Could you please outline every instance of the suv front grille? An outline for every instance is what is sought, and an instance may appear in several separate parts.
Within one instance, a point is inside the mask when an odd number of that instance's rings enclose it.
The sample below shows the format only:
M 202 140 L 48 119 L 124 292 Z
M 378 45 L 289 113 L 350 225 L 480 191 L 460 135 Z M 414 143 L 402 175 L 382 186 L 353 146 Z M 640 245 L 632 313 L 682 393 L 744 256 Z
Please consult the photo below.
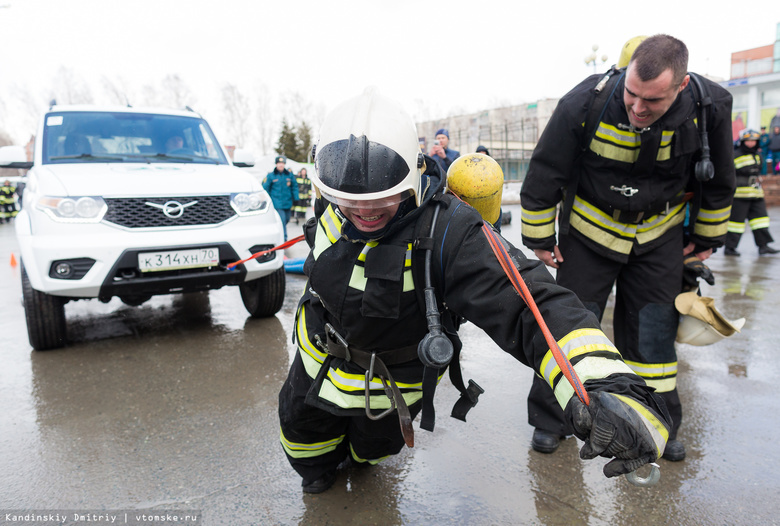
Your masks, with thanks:
M 221 223 L 234 216 L 236 211 L 230 206 L 230 197 L 226 195 L 211 196 L 135 198 L 106 198 L 107 210 L 104 220 L 127 228 L 173 227 L 180 226 L 209 225 Z M 168 215 L 161 209 L 167 205 Z M 146 203 L 152 203 L 159 206 L 152 206 Z

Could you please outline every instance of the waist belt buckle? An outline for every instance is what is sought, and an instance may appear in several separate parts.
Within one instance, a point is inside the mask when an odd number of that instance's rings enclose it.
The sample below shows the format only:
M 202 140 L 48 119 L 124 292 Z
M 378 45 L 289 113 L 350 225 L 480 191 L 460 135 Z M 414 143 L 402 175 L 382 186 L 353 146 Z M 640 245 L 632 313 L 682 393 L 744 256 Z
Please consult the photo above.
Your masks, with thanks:
M 352 361 L 348 343 L 335 329 L 330 323 L 326 323 L 325 328 L 329 335 L 331 335 L 345 350 L 345 360 L 349 362 Z
M 612 216 L 613 220 L 617 222 L 626 223 L 636 224 L 640 223 L 645 214 L 644 211 L 633 213 L 616 209 L 615 209 Z

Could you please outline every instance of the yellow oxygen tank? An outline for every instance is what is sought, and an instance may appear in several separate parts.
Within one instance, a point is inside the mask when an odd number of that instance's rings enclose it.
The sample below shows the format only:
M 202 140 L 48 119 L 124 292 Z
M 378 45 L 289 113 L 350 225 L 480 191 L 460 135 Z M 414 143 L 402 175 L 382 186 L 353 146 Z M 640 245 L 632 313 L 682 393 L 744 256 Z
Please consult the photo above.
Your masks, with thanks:
M 493 224 L 500 218 L 504 174 L 499 164 L 492 157 L 479 153 L 471 153 L 462 156 L 455 160 L 450 166 L 447 173 L 447 188 L 477 210 L 487 222 Z
M 637 36 L 628 40 L 624 45 L 621 51 L 619 59 L 616 65 L 618 68 L 622 68 L 628 66 L 631 57 L 635 49 L 648 37 L 646 36 Z

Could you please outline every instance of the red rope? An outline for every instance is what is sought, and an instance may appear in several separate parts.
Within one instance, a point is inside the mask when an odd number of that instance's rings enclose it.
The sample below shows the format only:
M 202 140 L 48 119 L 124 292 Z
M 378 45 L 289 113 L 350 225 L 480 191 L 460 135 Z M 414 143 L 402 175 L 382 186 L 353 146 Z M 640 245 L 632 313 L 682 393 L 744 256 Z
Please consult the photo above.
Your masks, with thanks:
M 227 264 L 227 269 L 231 270 L 238 265 L 267 254 L 277 250 L 284 249 L 289 247 L 303 240 L 305 235 L 301 235 L 287 241 L 282 244 L 267 250 L 256 253 L 249 257 L 233 263 Z
M 511 259 L 502 242 L 496 236 L 491 227 L 484 223 L 482 228 L 494 253 L 513 286 L 531 310 L 542 332 L 555 360 L 562 372 L 574 389 L 578 397 L 584 404 L 589 405 L 589 396 L 571 363 L 561 350 L 543 318 L 528 288 Z

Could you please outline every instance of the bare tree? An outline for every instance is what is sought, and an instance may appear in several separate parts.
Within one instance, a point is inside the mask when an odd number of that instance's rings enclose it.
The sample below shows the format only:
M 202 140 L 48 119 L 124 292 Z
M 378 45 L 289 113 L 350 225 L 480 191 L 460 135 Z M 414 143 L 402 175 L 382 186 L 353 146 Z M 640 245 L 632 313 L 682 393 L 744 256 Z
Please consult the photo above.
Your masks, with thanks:
M 102 78 L 103 90 L 107 97 L 110 104 L 123 105 L 131 105 L 131 97 L 130 90 L 127 83 L 124 79 L 120 78 L 112 80 L 104 76 Z
M 90 104 L 95 101 L 88 86 L 78 74 L 72 69 L 62 66 L 58 69 L 53 86 L 53 97 L 61 104 Z
M 51 99 L 47 99 L 42 93 L 36 92 L 27 85 L 14 84 L 11 89 L 12 97 L 14 101 L 15 115 L 20 132 L 14 135 L 28 137 L 36 132 L 36 128 L 40 117 L 47 107 Z
M 222 98 L 224 113 L 224 118 L 226 119 L 228 132 L 236 147 L 244 147 L 249 138 L 250 132 L 250 124 L 249 120 L 251 113 L 248 99 L 235 84 L 227 83 L 222 87 Z
M 272 144 L 274 137 L 274 125 L 271 107 L 271 96 L 267 85 L 261 83 L 255 90 L 257 128 L 259 132 L 260 147 L 262 155 L 265 155 L 272 151 Z
M 183 108 L 187 106 L 194 106 L 197 101 L 195 97 L 184 80 L 177 74 L 168 74 L 162 81 L 162 90 L 165 104 L 171 107 L 178 108 Z
M 145 84 L 141 89 L 141 103 L 142 105 L 154 107 L 163 105 L 163 99 L 158 89 L 152 84 Z

